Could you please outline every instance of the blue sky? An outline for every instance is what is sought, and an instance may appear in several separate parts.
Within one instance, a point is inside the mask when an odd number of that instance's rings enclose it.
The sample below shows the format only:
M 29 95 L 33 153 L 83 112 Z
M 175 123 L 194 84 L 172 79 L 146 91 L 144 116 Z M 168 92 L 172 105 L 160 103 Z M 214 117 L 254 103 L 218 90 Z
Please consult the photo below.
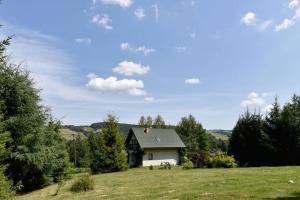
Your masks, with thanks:
M 30 70 L 38 88 L 42 88 L 43 104 L 50 106 L 55 117 L 62 120 L 64 124 L 88 124 L 104 120 L 108 112 L 116 114 L 121 122 L 136 123 L 141 115 L 152 115 L 161 114 L 167 123 L 175 124 L 184 116 L 192 114 L 208 129 L 232 129 L 239 115 L 247 109 L 259 109 L 264 113 L 269 110 L 276 94 L 282 103 L 288 101 L 293 93 L 299 93 L 300 79 L 300 3 L 296 0 L 247 0 L 243 1 L 195 0 L 164 1 L 142 0 L 108 0 L 48 1 L 30 0 L 26 1 L 4 0 L 0 6 L 1 38 L 11 34 L 15 35 L 9 50 L 12 62 L 22 63 L 25 68 Z

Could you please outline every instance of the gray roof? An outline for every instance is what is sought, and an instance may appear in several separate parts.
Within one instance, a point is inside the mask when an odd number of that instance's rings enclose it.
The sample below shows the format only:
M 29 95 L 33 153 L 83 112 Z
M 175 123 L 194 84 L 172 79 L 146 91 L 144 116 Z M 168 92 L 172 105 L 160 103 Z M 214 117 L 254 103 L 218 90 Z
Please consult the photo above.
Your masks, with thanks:
M 185 145 L 177 134 L 174 129 L 166 129 L 150 128 L 148 129 L 148 133 L 145 133 L 145 129 L 143 128 L 134 128 L 130 129 L 132 130 L 142 149 L 143 148 L 178 148 L 185 147 Z

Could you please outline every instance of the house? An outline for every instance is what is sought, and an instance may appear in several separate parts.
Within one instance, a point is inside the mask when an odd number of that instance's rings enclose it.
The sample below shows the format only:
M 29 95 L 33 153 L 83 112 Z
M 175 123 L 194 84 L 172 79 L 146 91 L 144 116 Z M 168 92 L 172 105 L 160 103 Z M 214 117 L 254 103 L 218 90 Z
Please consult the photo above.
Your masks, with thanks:
M 172 165 L 175 165 L 179 163 L 179 151 L 186 146 L 185 145 L 175 131 L 176 130 L 170 129 L 146 128 L 130 128 L 125 144 L 128 155 L 128 162 L 130 167 L 139 166 L 157 166 L 164 162 L 168 162 Z

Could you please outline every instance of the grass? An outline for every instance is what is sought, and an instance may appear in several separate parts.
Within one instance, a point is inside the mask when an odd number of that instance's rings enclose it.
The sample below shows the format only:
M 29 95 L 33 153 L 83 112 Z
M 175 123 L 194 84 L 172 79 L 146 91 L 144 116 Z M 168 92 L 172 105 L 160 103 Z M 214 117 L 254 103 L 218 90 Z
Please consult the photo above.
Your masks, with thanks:
M 224 141 L 228 141 L 229 139 L 230 138 L 226 135 L 214 132 L 210 131 L 211 132 L 207 132 L 212 135 L 217 139 L 220 139 Z
M 61 131 L 60 132 L 63 138 L 65 138 L 67 140 L 71 140 L 73 139 L 73 135 L 77 136 L 79 134 L 83 137 L 87 137 L 82 133 L 76 132 L 71 130 L 67 128 L 63 128 L 59 130 Z
M 183 170 L 179 168 L 173 168 L 170 170 L 165 170 L 157 169 L 151 170 L 144 168 L 131 169 L 125 172 L 95 175 L 93 177 L 95 184 L 95 189 L 91 191 L 79 193 L 73 193 L 69 190 L 73 180 L 68 181 L 57 196 L 53 196 L 58 186 L 54 185 L 48 187 L 16 198 L 18 200 L 44 200 L 49 199 L 58 200 L 81 199 L 85 200 L 112 199 L 173 199 L 181 199 L 185 200 L 196 199 L 212 199 L 216 200 L 239 199 L 267 199 L 272 200 L 287 199 L 292 200 L 300 199 L 300 167 L 262 167 L 260 168 L 246 168 L 224 169 L 203 169 Z M 290 184 L 288 180 L 293 180 L 295 184 Z

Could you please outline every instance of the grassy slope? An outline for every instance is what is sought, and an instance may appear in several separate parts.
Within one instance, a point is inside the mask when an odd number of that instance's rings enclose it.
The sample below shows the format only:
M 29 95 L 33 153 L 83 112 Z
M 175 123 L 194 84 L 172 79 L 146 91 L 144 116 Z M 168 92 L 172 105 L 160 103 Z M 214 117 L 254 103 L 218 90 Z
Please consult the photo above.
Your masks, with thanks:
M 86 136 L 82 133 L 73 131 L 67 128 L 64 128 L 60 129 L 60 132 L 63 138 L 65 138 L 67 140 L 72 140 L 73 138 L 73 133 L 75 136 L 79 134 L 83 137 L 84 137 Z
M 57 186 L 54 185 L 38 191 L 25 195 L 17 197 L 17 200 L 28 200 L 63 199 L 65 200 L 74 199 L 94 200 L 99 199 L 189 199 L 218 199 L 222 200 L 231 199 L 282 199 L 300 199 L 299 190 L 300 192 L 300 167 L 276 167 L 272 168 L 266 167 L 260 168 L 247 168 L 225 169 L 206 169 L 184 170 L 178 168 L 174 168 L 170 170 L 161 170 L 157 169 L 151 170 L 147 168 L 132 169 L 126 172 L 97 175 L 93 176 L 95 181 L 95 190 L 88 192 L 76 194 L 69 192 L 69 188 L 72 181 L 69 181 L 64 187 L 58 196 L 52 196 L 55 192 Z M 290 185 L 288 182 L 291 178 L 295 183 Z

